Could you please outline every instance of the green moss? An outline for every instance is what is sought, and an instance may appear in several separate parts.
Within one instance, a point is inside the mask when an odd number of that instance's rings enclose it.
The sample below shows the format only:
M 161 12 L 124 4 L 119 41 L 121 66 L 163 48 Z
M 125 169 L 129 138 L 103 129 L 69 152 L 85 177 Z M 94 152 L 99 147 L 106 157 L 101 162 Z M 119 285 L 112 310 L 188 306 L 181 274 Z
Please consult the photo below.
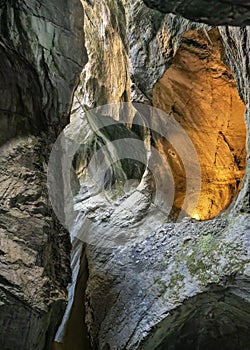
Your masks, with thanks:
M 234 275 L 236 273 L 244 273 L 246 266 L 250 261 L 245 243 L 242 241 L 240 236 L 228 235 L 228 231 L 222 232 L 213 232 L 210 227 L 209 231 L 205 232 L 201 236 L 186 240 L 182 243 L 180 243 L 179 250 L 173 258 L 176 267 L 171 272 L 169 283 L 167 285 L 166 295 L 172 302 L 179 301 L 183 291 L 185 288 L 185 277 L 193 279 L 201 288 L 211 283 L 217 283 L 222 277 Z M 168 253 L 165 253 L 163 262 L 159 266 L 161 271 L 168 271 L 169 259 Z M 161 284 L 160 279 L 157 280 L 158 284 Z M 188 269 L 189 273 L 186 272 Z
M 207 235 L 201 237 L 201 239 L 199 243 L 200 243 L 200 250 L 204 253 L 206 253 L 210 251 L 213 245 L 212 242 L 212 238 L 213 238 L 211 234 L 207 234 Z
M 173 302 L 178 302 L 180 299 L 180 294 L 181 294 L 184 287 L 184 281 L 185 277 L 183 274 L 176 272 L 171 275 L 170 281 L 168 287 L 170 294 L 169 292 L 169 296 Z
M 160 288 L 160 293 L 161 295 L 165 294 L 165 293 L 167 289 L 166 282 L 162 280 L 159 278 L 155 278 L 154 280 L 154 284 L 157 284 Z

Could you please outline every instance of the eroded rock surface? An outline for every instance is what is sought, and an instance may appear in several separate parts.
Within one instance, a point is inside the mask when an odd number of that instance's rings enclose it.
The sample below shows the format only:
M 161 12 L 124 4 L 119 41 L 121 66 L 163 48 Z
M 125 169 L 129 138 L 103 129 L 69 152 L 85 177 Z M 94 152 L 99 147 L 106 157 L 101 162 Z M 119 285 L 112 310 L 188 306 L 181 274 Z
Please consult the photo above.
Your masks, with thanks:
M 188 217 L 178 223 L 170 222 L 160 214 L 150 216 L 150 211 L 144 209 L 142 217 L 138 216 L 137 223 L 137 235 L 144 238 L 129 242 L 126 238 L 123 245 L 120 241 L 116 248 L 109 247 L 102 241 L 111 226 L 115 237 L 132 231 L 128 208 L 132 206 L 134 219 L 149 197 L 145 196 L 140 200 L 141 191 L 137 193 L 134 188 L 124 196 L 117 194 L 120 199 L 116 202 L 110 195 L 110 187 L 104 192 L 86 196 L 84 186 L 76 198 L 75 209 L 93 220 L 94 224 L 89 232 L 96 239 L 95 235 L 104 233 L 97 244 L 87 245 L 86 252 L 89 275 L 86 286 L 85 320 L 93 349 L 192 349 L 200 345 L 205 349 L 215 348 L 220 349 L 222 340 L 225 348 L 229 350 L 235 347 L 247 349 L 249 342 L 249 321 L 247 316 L 249 305 L 249 168 L 249 159 L 246 158 L 246 173 L 239 196 L 230 209 L 213 220 L 200 222 Z M 129 49 L 118 59 L 117 63 L 127 75 L 128 70 L 125 66 L 128 58 L 130 63 L 131 94 L 126 93 L 127 100 L 138 101 L 154 104 L 154 89 L 171 70 L 180 65 L 185 53 L 189 32 L 201 29 L 203 44 L 211 45 L 212 67 L 217 62 L 217 68 L 228 73 L 230 66 L 239 92 L 237 97 L 235 84 L 230 73 L 228 78 L 240 107 L 241 122 L 237 123 L 232 109 L 227 119 L 243 128 L 241 148 L 244 165 L 244 134 L 243 113 L 246 105 L 245 119 L 249 128 L 249 88 L 249 78 L 247 68 L 248 60 L 249 28 L 219 27 L 222 39 L 217 42 L 218 34 L 209 36 L 209 27 L 203 24 L 198 24 L 171 14 L 164 16 L 160 13 L 146 8 L 141 1 L 124 3 L 127 22 L 127 35 L 124 30 L 125 26 L 117 24 L 122 41 Z M 94 85 L 84 85 L 86 81 L 91 81 L 91 63 L 88 68 L 89 75 L 84 77 L 81 84 L 78 88 L 72 118 L 79 116 L 84 119 L 86 109 L 81 106 L 93 107 L 100 103 L 119 102 L 124 101 L 124 94 L 112 95 L 106 86 L 110 86 L 110 80 L 114 85 L 114 79 L 105 74 L 106 81 L 102 83 L 102 96 L 98 92 L 96 100 Z M 98 15 L 101 7 L 104 12 L 102 26 L 106 27 L 106 36 L 110 27 L 112 2 L 98 5 Z M 100 58 L 94 55 L 93 39 L 88 54 L 94 67 L 100 64 Z M 98 21 L 94 3 L 89 12 L 89 22 Z M 75 170 L 77 174 L 86 174 L 87 161 L 78 162 L 81 166 Z M 145 142 L 145 149 L 148 153 L 147 144 L 148 140 L 142 130 L 135 130 Z M 124 91 L 124 85 L 117 79 L 117 86 L 122 86 L 122 90 L 113 89 L 113 91 Z M 96 148 L 91 148 L 88 155 L 89 159 L 94 155 Z M 210 113 L 213 113 L 212 105 L 206 100 Z M 176 80 L 173 84 L 173 99 L 176 92 Z M 210 76 L 206 82 L 216 73 L 211 67 Z M 108 48 L 112 46 L 109 41 L 104 38 Z M 209 9 L 203 8 L 209 19 Z M 230 173 L 227 165 L 223 162 L 223 167 Z M 89 125 L 90 136 L 95 134 Z M 99 47 L 101 54 L 106 46 Z M 231 92 L 225 99 L 231 100 Z M 84 185 L 88 187 L 88 176 Z M 205 141 L 201 147 L 208 147 Z M 145 177 L 140 184 L 146 184 Z M 219 73 L 218 84 L 222 79 Z M 105 54 L 99 55 L 105 60 Z M 229 16 L 226 23 L 231 23 Z M 224 50 L 226 57 L 221 57 Z M 150 139 L 156 141 L 157 137 Z M 242 168 L 241 179 L 244 172 Z M 216 51 L 217 44 L 220 48 Z
M 245 172 L 245 162 L 246 154 L 245 149 L 246 137 L 244 117 L 245 106 L 238 94 L 235 81 L 229 68 L 224 64 L 223 59 L 224 52 L 220 34 L 216 28 L 207 32 L 206 30 L 188 31 L 183 35 L 182 43 L 174 58 L 170 67 L 155 85 L 153 91 L 153 105 L 165 111 L 174 117 L 186 131 L 194 144 L 199 157 L 202 176 L 202 185 L 200 197 L 195 213 L 196 218 L 204 220 L 215 217 L 233 201 L 241 186 L 241 182 Z M 181 171 L 177 169 L 173 172 L 178 179 L 179 187 L 186 175 L 181 175 Z M 180 187 L 180 193 L 176 195 L 176 204 L 183 202 L 183 193 Z M 163 141 L 161 147 L 164 154 L 168 157 L 168 148 Z
M 73 90 L 86 59 L 83 36 L 83 15 L 81 3 L 77 1 L 59 1 L 42 3 L 38 1 L 1 1 L 0 6 L 1 23 L 0 28 L 1 73 L 0 86 L 0 150 L 1 154 L 0 167 L 0 261 L 1 267 L 0 296 L 0 347 L 4 350 L 20 350 L 49 349 L 65 308 L 66 288 L 70 279 L 69 259 L 70 245 L 68 234 L 55 217 L 49 204 L 46 185 L 46 165 L 51 144 L 67 122 L 69 114 Z
M 121 125 L 117 111 L 112 128 L 98 128 L 98 123 L 86 110 L 105 103 L 135 101 L 154 105 L 154 91 L 170 71 L 181 63 L 190 31 L 203 30 L 202 44 L 216 46 L 208 35 L 209 26 L 163 12 L 176 10 L 172 1 L 167 9 L 162 2 L 155 3 L 162 13 L 146 7 L 142 1 L 101 1 L 83 1 L 88 62 L 83 70 L 75 96 L 71 119 L 82 121 L 85 130 L 73 163 L 72 185 L 75 197 L 72 203 L 63 198 L 63 189 L 59 186 L 59 207 L 76 211 L 75 223 L 70 229 L 72 244 L 71 265 L 73 282 L 68 290 L 69 306 L 63 318 L 66 287 L 69 280 L 69 237 L 52 215 L 46 192 L 44 174 L 51 143 L 68 120 L 71 97 L 81 66 L 86 62 L 81 28 L 83 19 L 80 4 L 76 1 L 45 4 L 19 2 L 1 5 L 2 16 L 6 25 L 0 25 L 3 36 L 1 40 L 3 81 L 8 84 L 9 94 L 3 92 L 1 147 L 3 157 L 0 164 L 2 201 L 1 214 L 1 243 L 0 260 L 2 264 L 1 297 L 1 340 L 4 349 L 48 349 L 57 327 L 62 319 L 57 335 L 55 347 L 65 350 L 96 349 L 100 350 L 131 349 L 192 349 L 199 346 L 207 350 L 224 347 L 229 350 L 234 348 L 249 349 L 249 262 L 249 138 L 247 145 L 246 174 L 238 197 L 228 210 L 213 220 L 201 222 L 188 217 L 176 223 L 173 217 L 165 217 L 161 210 L 153 210 L 154 189 L 150 172 L 143 166 L 134 171 L 135 163 L 118 161 L 107 174 L 102 191 L 94 191 L 86 169 L 89 160 L 100 148 L 125 136 L 130 140 L 139 141 L 147 160 L 158 139 L 143 123 L 142 128 L 132 127 L 132 121 L 141 116 L 134 110 L 129 110 L 129 123 Z M 219 27 L 222 40 L 219 44 L 225 52 L 223 69 L 231 68 L 240 95 L 246 107 L 245 118 L 249 133 L 249 28 Z M 249 5 L 239 6 L 242 16 L 231 18 L 228 9 L 236 12 L 236 8 L 221 0 L 227 10 L 222 23 L 220 10 L 210 16 L 210 7 L 202 1 L 194 14 L 187 17 L 213 24 L 229 24 L 246 23 Z M 112 246 L 106 239 L 111 232 Z M 104 118 L 111 118 L 108 108 Z M 58 162 L 59 179 L 62 164 Z M 239 100 L 234 89 L 234 98 Z M 28 319 L 31 326 L 25 327 Z M 131 232 L 135 235 L 129 240 Z M 10 131 L 8 122 L 13 126 Z

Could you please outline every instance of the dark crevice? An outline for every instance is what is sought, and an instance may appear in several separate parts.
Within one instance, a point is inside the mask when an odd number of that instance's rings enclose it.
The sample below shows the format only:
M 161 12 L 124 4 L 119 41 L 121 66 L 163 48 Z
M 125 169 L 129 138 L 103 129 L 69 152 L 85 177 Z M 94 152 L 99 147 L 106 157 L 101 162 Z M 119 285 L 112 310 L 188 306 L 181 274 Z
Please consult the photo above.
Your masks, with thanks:
M 85 322 L 85 293 L 87 285 L 88 277 L 88 264 L 84 245 L 83 245 L 80 263 L 80 268 L 77 279 L 75 288 L 74 297 L 74 301 L 70 313 L 69 318 L 65 327 L 65 334 L 63 338 L 63 343 L 55 343 L 53 350 L 77 350 L 81 349 L 88 350 L 93 350 L 89 338 L 88 333 L 87 326 Z M 82 244 L 80 240 L 78 244 Z
M 249 316 L 250 310 L 249 303 L 245 300 L 237 295 L 242 295 L 240 289 L 233 286 L 233 288 L 225 288 L 223 291 L 220 286 L 217 291 L 212 291 L 198 295 L 198 296 L 185 301 L 181 306 L 171 312 L 169 316 L 157 325 L 148 338 L 139 349 L 148 350 L 244 350 L 248 350 L 250 341 L 250 320 Z M 235 289 L 236 294 L 232 294 Z

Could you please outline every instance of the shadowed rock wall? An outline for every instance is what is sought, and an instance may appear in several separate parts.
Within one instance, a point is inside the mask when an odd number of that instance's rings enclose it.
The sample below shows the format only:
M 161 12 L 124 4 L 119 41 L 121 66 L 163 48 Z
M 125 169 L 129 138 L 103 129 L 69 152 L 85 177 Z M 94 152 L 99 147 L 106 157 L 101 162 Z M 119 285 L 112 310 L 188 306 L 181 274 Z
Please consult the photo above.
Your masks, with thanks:
M 1 268 L 0 291 L 0 349 L 22 350 L 49 349 L 59 323 L 65 308 L 66 288 L 70 278 L 69 260 L 70 244 L 68 234 L 55 217 L 48 202 L 46 183 L 46 164 L 52 142 L 68 121 L 72 97 L 80 72 L 86 61 L 86 55 L 84 47 L 82 4 L 78 1 L 63 1 L 41 2 L 35 1 L 0 1 L 0 52 L 1 56 L 0 69 L 0 148 L 1 155 L 0 166 L 0 261 Z
M 204 0 L 180 1 L 158 0 L 144 0 L 145 4 L 150 7 L 158 10 L 161 12 L 169 13 L 169 12 L 181 15 L 189 19 L 196 21 L 207 23 L 211 25 L 231 25 L 242 26 L 250 24 L 250 6 L 248 0 L 218 0 L 220 1 L 212 0 L 214 1 Z

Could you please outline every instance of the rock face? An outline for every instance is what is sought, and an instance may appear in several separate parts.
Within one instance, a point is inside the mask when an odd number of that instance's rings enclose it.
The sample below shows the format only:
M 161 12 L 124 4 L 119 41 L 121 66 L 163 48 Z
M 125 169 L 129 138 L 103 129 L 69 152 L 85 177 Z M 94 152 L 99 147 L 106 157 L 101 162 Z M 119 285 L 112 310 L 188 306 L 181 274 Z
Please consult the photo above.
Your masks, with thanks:
M 235 25 L 242 26 L 250 24 L 250 6 L 248 0 L 236 0 L 238 1 L 230 0 L 211 1 L 207 0 L 192 0 L 187 3 L 187 2 L 183 0 L 179 1 L 172 1 L 166 0 L 162 1 L 152 0 L 144 0 L 145 4 L 162 12 L 168 13 L 169 12 L 181 15 L 192 20 L 207 23 L 213 25 Z
M 224 51 L 219 31 L 214 29 L 207 32 L 203 30 L 195 31 L 187 31 L 183 36 L 182 43 L 175 56 L 170 67 L 159 81 L 154 85 L 152 104 L 174 117 L 187 132 L 195 146 L 198 153 L 202 176 L 202 185 L 200 197 L 195 213 L 196 218 L 203 220 L 214 217 L 229 205 L 238 192 L 245 170 L 245 144 L 246 136 L 244 118 L 245 106 L 238 94 L 232 74 L 223 62 Z M 181 205 L 186 192 L 181 189 L 177 192 L 175 201 L 177 206 Z M 185 175 L 177 168 L 174 174 L 179 187 Z M 163 153 L 167 158 L 167 152 L 163 141 L 161 145 Z
M 81 81 L 78 87 L 76 94 L 82 101 L 87 106 L 92 108 L 101 105 L 111 102 L 116 102 L 122 100 L 126 101 L 130 92 L 130 83 L 128 57 L 128 50 L 126 36 L 126 24 L 125 11 L 121 0 L 104 2 L 99 0 L 96 4 L 87 1 L 83 2 L 85 16 L 84 27 L 86 47 L 88 55 L 88 63 L 85 67 L 81 75 Z
M 46 185 L 46 164 L 51 145 L 60 131 L 67 123 L 74 89 L 82 67 L 86 61 L 86 54 L 84 48 L 82 5 L 77 1 L 58 1 L 42 3 L 38 1 L 1 1 L 0 6 L 1 23 L 0 28 L 1 73 L 0 88 L 1 92 L 0 103 L 0 148 L 1 152 L 0 169 L 0 248 L 1 275 L 0 282 L 0 347 L 4 350 L 20 350 L 49 349 L 65 308 L 66 288 L 70 279 L 69 258 L 70 244 L 68 234 L 55 217 L 49 204 Z
M 245 127 L 243 121 L 243 113 L 249 128 L 249 85 L 248 64 L 249 28 L 221 27 L 217 30 L 200 23 L 195 23 L 172 14 L 166 15 L 145 7 L 141 1 L 112 2 L 84 3 L 86 16 L 85 25 L 92 34 L 86 38 L 89 61 L 82 74 L 81 82 L 76 93 L 72 113 L 72 121 L 82 118 L 85 128 L 82 144 L 76 158 L 75 169 L 82 187 L 75 199 L 75 209 L 82 218 L 92 220 L 94 225 L 84 226 L 84 232 L 94 239 L 86 248 L 88 278 L 82 289 L 85 299 L 84 316 L 90 339 L 92 348 L 101 350 L 116 349 L 192 349 L 196 348 L 213 349 L 247 349 L 249 342 L 249 225 L 249 158 L 245 158 L 245 151 L 249 154 L 249 142 L 245 150 Z M 204 156 L 204 152 L 212 158 L 211 171 L 208 161 L 203 169 L 207 177 L 209 171 L 213 173 L 211 180 L 204 184 L 206 189 L 199 204 L 215 201 L 216 192 L 223 200 L 226 207 L 237 192 L 237 176 L 242 182 L 240 193 L 229 209 L 212 220 L 198 221 L 189 217 L 178 222 L 152 210 L 153 187 L 151 187 L 147 171 L 136 179 L 141 185 L 135 183 L 126 191 L 129 174 L 127 166 L 119 165 L 122 190 L 112 185 L 112 176 L 108 176 L 106 190 L 101 193 L 86 193 L 86 187 L 91 187 L 87 166 L 96 151 L 106 144 L 132 132 L 136 140 L 139 135 L 146 154 L 150 154 L 148 143 L 164 152 L 168 149 L 157 135 L 127 124 L 127 132 L 118 124 L 108 137 L 109 130 L 104 129 L 96 135 L 92 128 L 99 122 L 85 112 L 85 107 L 93 108 L 99 104 L 125 101 L 142 102 L 164 108 L 169 113 L 175 102 L 172 114 L 177 120 L 181 115 L 186 122 L 187 131 L 196 135 L 194 142 Z M 106 246 L 101 234 L 106 235 L 110 229 L 114 238 L 133 233 L 134 224 L 139 239 L 110 247 Z M 218 147 L 222 152 L 214 165 L 215 150 L 211 151 L 205 136 L 196 137 L 199 131 L 209 138 L 213 127 L 218 138 Z M 222 20 L 210 15 L 206 3 L 199 5 L 207 16 L 209 24 L 232 23 L 229 15 Z M 194 94 L 191 110 L 182 105 L 178 99 L 191 94 L 188 84 L 192 85 Z M 79 349 L 66 337 L 61 339 L 63 349 Z M 214 216 L 223 208 L 218 205 L 213 212 L 198 216 L 202 219 Z M 232 172 L 230 166 L 236 166 L 238 157 L 242 168 Z M 195 108 L 198 103 L 205 103 L 198 107 L 204 116 L 200 119 Z M 104 123 L 105 118 L 112 114 L 110 109 L 99 119 Z M 112 12 L 121 14 L 120 21 L 112 16 Z M 122 73 L 114 78 L 112 72 L 117 72 L 119 66 Z M 223 89 L 218 97 L 218 88 L 222 83 Z M 154 5 L 165 11 L 162 3 Z M 114 62 L 110 60 L 110 50 L 115 58 Z M 130 121 L 139 116 L 133 112 Z M 96 244 L 95 239 L 99 233 L 100 241 Z M 223 125 L 228 129 L 225 137 Z M 204 99 L 200 96 L 204 87 Z M 220 190 L 225 185 L 226 193 Z M 95 38 L 101 39 L 96 45 Z M 119 122 L 119 112 L 115 118 Z M 68 330 L 67 322 L 63 327 Z
M 2 205 L 0 213 L 1 245 L 0 257 L 1 267 L 0 344 L 4 350 L 49 350 L 57 329 L 55 349 L 71 350 L 90 349 L 106 350 L 125 349 L 169 350 L 194 349 L 249 349 L 250 278 L 249 239 L 250 230 L 249 207 L 249 137 L 245 148 L 244 109 L 248 138 L 250 122 L 249 61 L 250 28 L 221 27 L 214 29 L 167 12 L 176 12 L 212 25 L 247 23 L 249 4 L 242 2 L 217 2 L 219 11 L 211 13 L 214 2 L 190 2 L 187 13 L 184 2 L 144 2 L 162 12 L 148 8 L 141 0 L 133 1 L 117 0 L 83 1 L 84 15 L 79 1 L 65 1 L 40 4 L 36 2 L 1 2 L 1 85 L 1 141 L 0 184 Z M 162 116 L 155 120 L 150 107 L 143 109 L 138 105 L 109 106 L 97 116 L 87 110 L 106 103 L 133 101 L 163 108 L 187 129 L 204 164 L 205 180 L 200 205 L 217 201 L 213 213 L 206 204 L 206 215 L 198 214 L 201 219 L 211 218 L 232 202 L 228 209 L 212 220 L 200 221 L 186 209 L 181 216 L 185 184 L 185 159 L 173 145 L 160 137 L 160 132 L 171 118 Z M 64 133 L 79 146 L 72 160 L 70 178 L 74 200 L 61 185 L 67 178 L 62 159 L 55 164 L 58 179 L 56 211 L 63 212 L 62 222 L 73 209 L 75 222 L 68 226 L 72 244 L 71 259 L 72 281 L 68 289 L 68 307 L 63 317 L 69 273 L 70 244 L 69 235 L 56 219 L 48 202 L 45 173 L 52 142 L 67 123 L 77 76 L 81 79 L 74 96 L 70 124 Z M 157 201 L 155 190 L 158 179 L 163 179 L 160 165 L 147 169 L 153 158 L 154 150 L 162 154 L 166 164 L 172 165 L 174 189 L 177 193 L 171 213 L 167 216 Z M 97 152 L 105 165 L 116 159 L 103 175 L 98 167 L 88 167 Z M 214 126 L 217 143 L 213 140 L 213 152 L 207 146 Z M 120 159 L 123 150 L 134 156 L 134 160 Z M 192 94 L 189 108 L 181 102 Z M 92 184 L 100 176 L 101 189 Z M 86 52 L 83 46 L 83 18 Z M 147 120 L 143 119 L 145 109 L 149 111 Z M 222 83 L 221 99 L 217 92 Z M 197 114 L 202 111 L 203 119 Z

